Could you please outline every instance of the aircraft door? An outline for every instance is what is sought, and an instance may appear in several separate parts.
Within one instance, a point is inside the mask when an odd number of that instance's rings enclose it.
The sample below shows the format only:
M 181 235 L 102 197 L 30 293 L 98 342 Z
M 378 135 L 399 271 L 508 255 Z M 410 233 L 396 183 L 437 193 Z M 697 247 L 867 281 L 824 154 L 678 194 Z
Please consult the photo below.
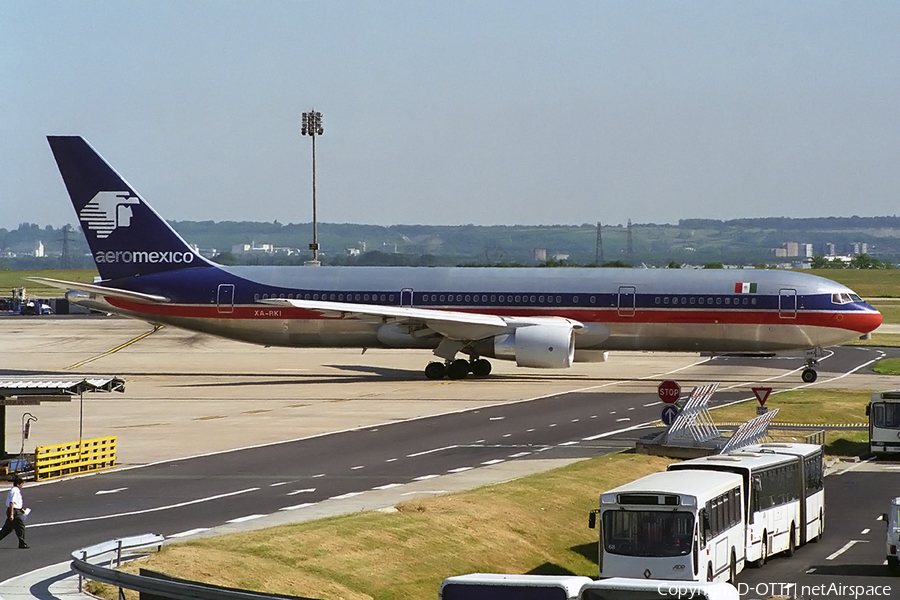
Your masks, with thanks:
M 217 307 L 219 313 L 231 313 L 234 309 L 234 284 L 219 284 L 217 292 Z
M 618 293 L 618 316 L 631 317 L 635 316 L 636 290 L 634 286 L 619 286 Z
M 400 306 L 412 307 L 413 303 L 413 288 L 403 288 L 400 292 Z
M 797 293 L 795 289 L 785 288 L 779 290 L 779 318 L 790 319 L 796 318 L 797 312 Z

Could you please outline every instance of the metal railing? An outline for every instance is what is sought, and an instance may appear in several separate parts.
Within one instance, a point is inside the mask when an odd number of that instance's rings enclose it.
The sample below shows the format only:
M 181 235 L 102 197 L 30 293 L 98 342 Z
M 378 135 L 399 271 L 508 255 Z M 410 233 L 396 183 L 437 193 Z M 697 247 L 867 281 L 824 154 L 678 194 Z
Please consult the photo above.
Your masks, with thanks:
M 123 551 L 131 553 L 128 558 L 136 558 L 144 554 L 135 552 L 155 546 L 159 549 L 166 538 L 156 534 L 146 534 L 138 536 L 117 539 L 74 551 L 72 557 L 71 569 L 79 576 L 79 590 L 82 589 L 83 580 L 87 579 L 119 587 L 119 597 L 123 598 L 122 589 L 127 589 L 161 598 L 170 598 L 174 600 L 262 600 L 283 599 L 314 600 L 308 598 L 264 593 L 228 588 L 162 576 L 157 577 L 128 573 L 115 570 L 122 562 Z
M 74 474 L 105 469 L 114 467 L 116 463 L 116 452 L 117 436 L 89 439 L 67 443 L 48 446 L 38 446 L 35 450 L 35 476 L 38 481 Z

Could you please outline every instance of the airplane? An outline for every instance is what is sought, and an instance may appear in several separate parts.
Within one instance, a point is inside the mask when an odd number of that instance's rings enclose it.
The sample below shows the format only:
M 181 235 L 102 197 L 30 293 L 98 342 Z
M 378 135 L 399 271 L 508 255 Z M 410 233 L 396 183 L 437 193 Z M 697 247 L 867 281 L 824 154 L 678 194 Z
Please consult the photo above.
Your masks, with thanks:
M 281 266 L 223 266 L 202 257 L 80 136 L 48 136 L 49 144 L 96 263 L 101 280 L 90 285 L 45 278 L 32 279 L 67 290 L 68 300 L 95 310 L 267 346 L 430 349 L 437 358 L 424 368 L 428 379 L 482 377 L 492 372 L 489 358 L 514 361 L 521 367 L 564 369 L 576 362 L 603 362 L 608 351 L 686 351 L 769 355 L 806 350 L 805 382 L 816 381 L 816 367 L 825 347 L 841 344 L 875 330 L 882 322 L 882 315 L 846 286 L 814 275 L 782 270 L 727 270 L 595 268 L 461 268 Z

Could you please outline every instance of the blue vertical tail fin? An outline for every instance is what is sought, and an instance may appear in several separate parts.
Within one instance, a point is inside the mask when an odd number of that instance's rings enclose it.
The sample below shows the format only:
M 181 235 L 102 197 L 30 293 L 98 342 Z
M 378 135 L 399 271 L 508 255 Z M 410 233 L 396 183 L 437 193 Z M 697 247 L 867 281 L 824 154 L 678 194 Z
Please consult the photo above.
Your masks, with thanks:
M 48 141 L 78 217 L 102 279 L 111 280 L 208 265 L 208 261 L 195 252 L 81 136 L 48 136 Z

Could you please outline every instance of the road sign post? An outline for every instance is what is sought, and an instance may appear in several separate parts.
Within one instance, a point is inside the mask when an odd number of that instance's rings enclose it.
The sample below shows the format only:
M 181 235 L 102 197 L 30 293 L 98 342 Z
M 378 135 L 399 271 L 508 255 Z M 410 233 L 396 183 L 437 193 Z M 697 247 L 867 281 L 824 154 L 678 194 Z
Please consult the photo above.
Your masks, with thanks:
M 658 385 L 658 396 L 665 404 L 674 404 L 680 399 L 681 393 L 680 385 L 676 381 L 670 380 L 665 380 Z
M 757 409 L 757 415 L 762 415 L 767 413 L 768 408 L 764 406 L 767 399 L 772 390 L 772 387 L 755 387 L 751 388 L 755 395 L 760 405 Z

